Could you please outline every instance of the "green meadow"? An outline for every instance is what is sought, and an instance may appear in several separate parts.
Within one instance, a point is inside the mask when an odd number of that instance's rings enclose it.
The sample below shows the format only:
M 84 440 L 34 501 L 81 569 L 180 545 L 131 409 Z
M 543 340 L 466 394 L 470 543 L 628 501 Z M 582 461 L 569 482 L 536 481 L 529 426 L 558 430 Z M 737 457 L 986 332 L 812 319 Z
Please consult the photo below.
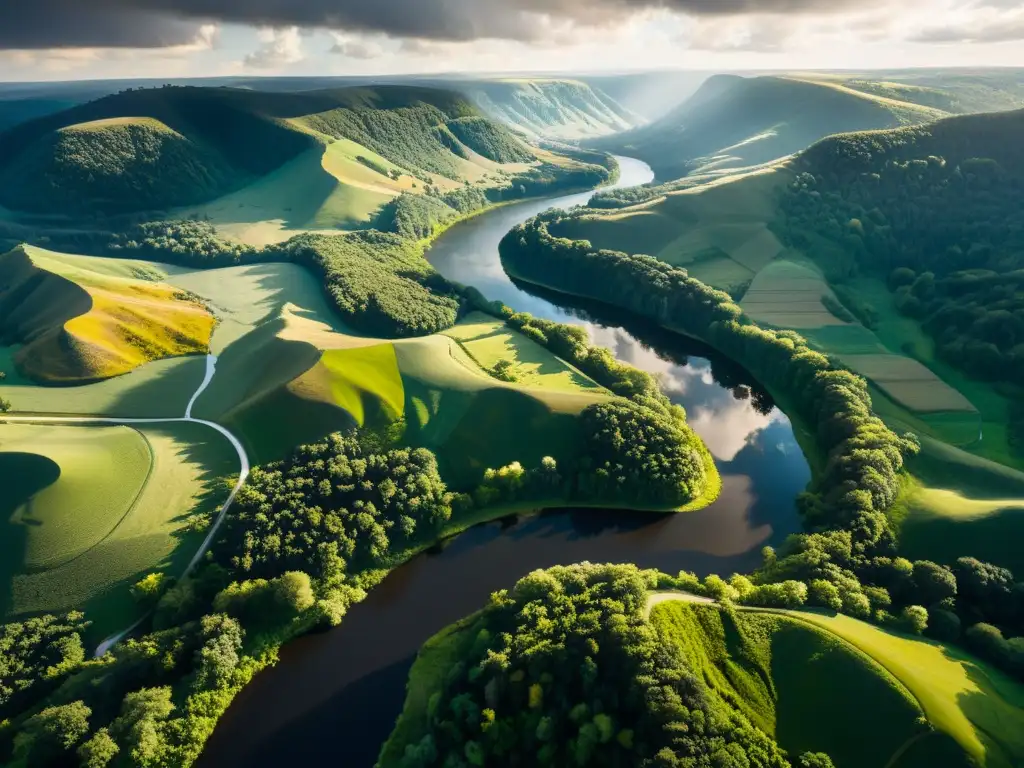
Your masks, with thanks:
M 1024 688 L 1005 675 L 959 651 L 928 640 L 901 635 L 848 617 L 811 612 L 744 609 L 729 612 L 712 605 L 667 601 L 655 605 L 650 618 L 663 641 L 678 645 L 716 692 L 791 752 L 822 751 L 832 755 L 837 768 L 929 768 L 973 765 L 1012 768 L 1024 755 Z M 921 727 L 924 717 L 932 727 Z
M 86 609 L 94 622 L 91 632 L 97 638 L 131 623 L 138 612 L 127 589 L 146 574 L 159 571 L 177 577 L 194 554 L 205 522 L 224 500 L 230 487 L 223 481 L 238 471 L 237 457 L 226 439 L 203 425 L 180 423 L 139 427 L 0 424 L 0 470 L 15 483 L 1 513 L 7 530 L 3 540 L 2 611 L 9 618 Z

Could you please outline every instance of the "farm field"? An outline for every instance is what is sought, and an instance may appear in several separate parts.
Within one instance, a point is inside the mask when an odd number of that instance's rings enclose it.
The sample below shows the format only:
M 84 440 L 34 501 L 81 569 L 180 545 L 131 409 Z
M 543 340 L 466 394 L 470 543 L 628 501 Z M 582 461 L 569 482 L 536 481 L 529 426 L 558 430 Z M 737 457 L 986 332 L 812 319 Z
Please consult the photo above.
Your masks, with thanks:
M 600 211 L 596 209 L 562 220 L 550 228 L 553 235 L 590 241 L 594 247 L 650 255 L 673 265 L 684 267 L 695 277 L 714 287 L 731 292 L 740 289 L 785 249 L 767 226 L 774 216 L 774 195 L 777 188 L 788 181 L 789 173 L 784 166 L 770 166 L 763 169 L 716 178 L 707 176 L 701 184 L 668 191 L 653 199 L 626 208 Z
M 54 253 L 30 246 L 21 246 L 0 258 L 0 268 L 6 289 L 0 294 L 0 313 L 5 337 L 23 343 L 13 358 L 23 376 L 44 383 L 85 383 L 126 373 L 145 363 L 159 359 L 206 352 L 215 321 L 205 307 L 165 283 L 155 281 L 156 273 L 135 272 L 135 277 L 125 276 L 134 266 L 102 267 L 96 271 L 97 260 Z
M 137 610 L 127 588 L 149 572 L 180 573 L 194 553 L 202 534 L 188 532 L 196 520 L 213 512 L 226 497 L 228 487 L 219 481 L 237 471 L 237 457 L 227 440 L 201 425 L 183 423 L 130 427 L 0 424 L 0 469 L 17 483 L 2 512 L 9 531 L 4 535 L 3 612 L 8 617 L 86 609 L 94 622 L 91 632 L 96 639 L 133 622 Z

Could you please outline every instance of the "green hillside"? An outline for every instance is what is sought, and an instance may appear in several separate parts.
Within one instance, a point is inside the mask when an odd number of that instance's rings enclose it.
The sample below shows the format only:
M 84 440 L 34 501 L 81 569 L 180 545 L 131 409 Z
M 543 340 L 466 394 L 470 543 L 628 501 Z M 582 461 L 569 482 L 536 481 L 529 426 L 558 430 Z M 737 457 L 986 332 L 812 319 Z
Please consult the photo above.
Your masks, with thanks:
M 460 89 L 483 112 L 490 117 L 511 125 L 529 134 L 554 138 L 573 139 L 589 136 L 598 136 L 628 129 L 642 121 L 636 114 L 623 107 L 610 96 L 584 82 L 575 80 L 544 79 L 510 80 L 473 81 L 459 85 Z
M 275 93 L 226 88 L 170 87 L 130 90 L 18 125 L 0 135 L 0 203 L 11 209 L 39 213 L 109 213 L 175 208 L 203 203 L 234 193 L 210 218 L 221 223 L 258 225 L 280 219 L 295 229 L 328 229 L 366 225 L 386 202 L 404 192 L 422 193 L 429 185 L 446 192 L 472 182 L 485 188 L 510 186 L 509 178 L 545 161 L 500 124 L 482 116 L 466 99 L 453 91 L 401 86 L 380 86 L 294 93 Z
M 800 151 L 825 136 L 845 131 L 886 128 L 924 122 L 947 114 L 939 110 L 867 94 L 829 82 L 813 82 L 773 76 L 746 78 L 729 75 L 711 76 L 687 101 L 651 124 L 621 134 L 589 141 L 590 147 L 638 157 L 651 165 L 658 179 L 666 181 L 694 173 L 760 164 Z
M 805 79 L 835 82 L 865 93 L 940 109 L 953 114 L 962 114 L 1009 110 L 1024 107 L 1024 71 L 1012 68 L 978 69 L 959 69 L 930 68 L 926 69 L 829 73 L 797 72 L 791 76 Z
M 930 768 L 934 766 L 1015 766 L 1024 754 L 1024 743 L 1020 736 L 1024 690 L 1001 673 L 949 647 L 887 631 L 847 617 L 798 612 L 724 611 L 717 607 L 676 601 L 659 604 L 650 615 L 662 641 L 675 644 L 694 662 L 717 694 L 740 708 L 749 719 L 791 753 L 822 752 L 829 754 L 837 768 Z

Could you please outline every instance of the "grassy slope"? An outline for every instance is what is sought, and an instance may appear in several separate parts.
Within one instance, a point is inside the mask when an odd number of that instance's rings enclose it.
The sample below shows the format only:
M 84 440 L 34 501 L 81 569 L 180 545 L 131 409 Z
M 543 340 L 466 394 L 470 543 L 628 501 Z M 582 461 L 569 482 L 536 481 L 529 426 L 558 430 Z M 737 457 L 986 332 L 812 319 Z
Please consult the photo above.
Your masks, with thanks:
M 1011 768 L 1024 759 L 1024 688 L 1000 672 L 955 649 L 928 640 L 900 635 L 842 615 L 828 616 L 807 612 L 786 612 L 800 620 L 822 628 L 845 640 L 874 659 L 902 683 L 920 703 L 926 715 L 936 728 L 952 736 L 965 751 L 982 765 L 1003 768 Z
M 917 733 L 916 721 L 923 712 L 909 692 L 878 664 L 825 631 L 783 617 L 742 612 L 730 616 L 716 607 L 675 601 L 658 604 L 650 614 L 663 642 L 677 645 L 714 690 L 792 754 L 808 751 L 825 751 L 832 756 L 838 768 L 885 768 L 891 756 Z M 863 738 L 867 727 L 871 729 L 871 739 Z M 857 696 L 844 695 L 855 689 Z
M 694 172 L 749 166 L 780 158 L 803 149 L 824 136 L 845 131 L 885 128 L 931 120 L 946 113 L 914 104 L 900 102 L 836 86 L 831 83 L 809 82 L 774 76 L 748 78 L 720 75 L 708 79 L 692 97 L 672 111 L 649 125 L 615 136 L 590 142 L 596 148 L 636 156 L 651 164 L 658 179 L 665 181 Z
M 23 344 L 14 357 L 20 372 L 33 380 L 49 383 L 80 383 L 117 376 L 153 360 L 207 351 L 215 318 L 202 306 L 165 283 L 155 281 L 158 275 L 150 273 L 131 278 L 122 274 L 132 267 L 121 266 L 122 275 L 106 267 L 103 260 L 60 254 L 29 246 L 21 246 L 0 258 L 0 270 L 5 284 L 0 296 L 3 320 L 2 329 L 8 340 Z
M 13 182 L 0 187 L 0 203 L 38 212 L 64 214 L 90 210 L 106 212 L 181 208 L 181 213 L 207 215 L 229 235 L 257 244 L 282 240 L 299 231 L 365 227 L 387 201 L 403 191 L 422 192 L 425 180 L 447 191 L 468 181 L 489 186 L 502 183 L 503 173 L 520 171 L 537 162 L 533 151 L 500 125 L 484 119 L 464 97 L 450 91 L 408 86 L 382 86 L 290 93 L 194 87 L 137 90 L 112 96 L 16 126 L 0 136 L 0 179 L 28 179 L 37 184 L 15 194 Z
M 8 532 L 2 537 L 4 614 L 8 615 L 88 609 L 95 638 L 132 622 L 136 609 L 127 588 L 147 573 L 160 570 L 177 576 L 191 558 L 202 534 L 183 532 L 188 516 L 213 513 L 227 495 L 228 487 L 219 480 L 237 471 L 237 457 L 226 439 L 199 424 L 174 424 L 141 428 L 10 425 L 0 427 L 0 470 L 19 481 L 3 504 Z
M 906 500 L 907 512 L 900 526 L 900 550 L 908 557 L 914 559 L 932 559 L 942 562 L 951 562 L 965 553 L 1018 572 L 1024 569 L 1024 556 L 1019 545 L 1024 532 L 1024 483 L 1017 497 L 975 498 L 954 490 L 916 485 Z
M 511 373 L 519 385 L 571 392 L 602 389 L 599 385 L 587 376 L 496 318 L 475 311 L 443 334 L 456 340 L 460 347 L 483 369 L 490 370 L 501 360 L 507 360 L 513 363 Z
M 717 607 L 666 601 L 653 608 L 650 618 L 666 637 L 689 649 L 688 655 L 699 660 L 705 676 L 727 698 L 737 702 L 759 726 L 774 733 L 782 746 L 795 752 L 813 748 L 830 752 L 838 766 L 921 768 L 967 765 L 976 759 L 977 765 L 1010 768 L 1024 758 L 1024 687 L 994 669 L 958 651 L 924 639 L 902 635 L 844 616 L 802 611 L 741 610 L 732 619 Z M 941 735 L 924 735 L 914 721 L 921 710 Z
M 586 406 L 609 397 L 603 390 L 592 386 L 571 391 L 506 383 L 488 376 L 450 337 L 439 335 L 390 342 L 346 336 L 312 323 L 302 323 L 287 314 L 266 323 L 228 347 L 219 364 L 220 374 L 196 405 L 196 416 L 221 419 L 235 429 L 259 462 L 280 457 L 297 444 L 310 441 L 354 423 L 380 430 L 403 418 L 405 442 L 437 451 L 446 480 L 457 488 L 474 485 L 487 467 L 499 467 L 516 460 L 536 466 L 544 455 L 570 458 L 578 448 L 579 435 L 574 416 Z M 530 359 L 544 359 L 564 385 L 574 374 L 566 365 L 522 337 L 519 344 Z
M 726 288 L 735 283 L 751 279 L 756 271 L 782 251 L 782 246 L 765 227 L 775 216 L 774 194 L 789 181 L 790 174 L 784 166 L 776 166 L 747 175 L 721 179 L 696 187 L 671 192 L 638 205 L 609 211 L 587 210 L 583 215 L 567 219 L 550 229 L 553 235 L 588 240 L 596 247 L 651 255 L 675 265 L 685 267 L 695 276 L 716 287 Z M 716 272 L 725 275 L 725 279 L 716 279 Z

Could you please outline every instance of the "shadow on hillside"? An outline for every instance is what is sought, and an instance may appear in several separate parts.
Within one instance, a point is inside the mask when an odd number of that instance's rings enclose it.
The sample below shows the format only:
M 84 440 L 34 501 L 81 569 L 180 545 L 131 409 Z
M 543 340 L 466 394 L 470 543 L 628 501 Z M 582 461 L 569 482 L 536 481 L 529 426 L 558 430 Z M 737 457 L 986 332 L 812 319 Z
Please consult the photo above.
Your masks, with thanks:
M 0 495 L 0 521 L 3 521 L 0 536 L 0 617 L 5 617 L 13 605 L 12 580 L 24 567 L 28 541 L 26 526 L 43 524 L 33 517 L 32 497 L 58 480 L 62 470 L 57 463 L 42 455 L 23 452 L 0 453 L 0 473 L 5 479 L 3 491 Z M 15 519 L 15 514 L 24 506 L 24 512 Z

